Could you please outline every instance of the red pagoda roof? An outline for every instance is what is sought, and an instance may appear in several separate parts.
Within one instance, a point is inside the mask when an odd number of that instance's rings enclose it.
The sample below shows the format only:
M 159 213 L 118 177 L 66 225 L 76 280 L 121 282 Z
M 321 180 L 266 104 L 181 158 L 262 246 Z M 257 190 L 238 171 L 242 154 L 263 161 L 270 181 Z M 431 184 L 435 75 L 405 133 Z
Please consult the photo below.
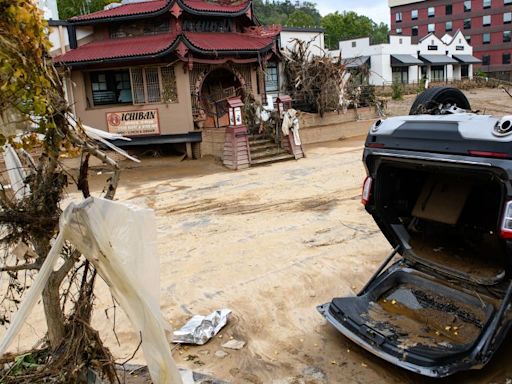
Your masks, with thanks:
M 247 8 L 250 2 L 249 0 L 239 2 L 238 4 L 234 5 L 224 1 L 224 5 L 220 2 L 215 3 L 202 0 L 179 0 L 186 8 L 190 8 L 199 11 L 217 12 L 230 13 L 234 13 L 238 12 L 243 11 Z
M 122 5 L 107 10 L 103 10 L 71 18 L 70 21 L 82 21 L 115 17 L 139 15 L 151 13 L 159 11 L 165 8 L 171 2 L 168 0 L 155 0 L 153 1 L 142 2 Z
M 55 63 L 72 63 L 96 61 L 114 59 L 153 55 L 161 53 L 171 48 L 177 39 L 176 33 L 165 33 L 156 35 L 103 40 L 91 42 L 63 54 L 54 58 Z
M 259 37 L 247 34 L 231 32 L 182 32 L 188 42 L 194 47 L 200 50 L 209 51 L 263 51 L 266 47 L 270 49 L 273 45 L 273 38 L 269 37 Z
M 274 39 L 270 37 L 262 37 L 244 33 L 219 32 L 215 33 L 207 32 L 185 32 L 181 34 L 169 33 L 147 36 L 120 38 L 90 42 L 56 57 L 54 62 L 64 64 L 71 64 L 100 61 L 107 61 L 124 58 L 146 57 L 161 54 L 165 54 L 174 50 L 181 40 L 191 51 L 203 54 L 213 54 L 217 55 L 221 52 L 230 52 L 254 55 L 270 51 L 274 45 Z
M 70 22 L 84 23 L 88 21 L 99 21 L 106 19 L 126 17 L 142 15 L 148 15 L 154 13 L 161 13 L 170 8 L 173 3 L 177 3 L 181 8 L 189 11 L 203 13 L 210 13 L 239 14 L 245 12 L 250 5 L 250 0 L 243 0 L 231 2 L 225 0 L 216 2 L 201 0 L 152 0 L 141 2 L 121 5 L 107 10 L 103 10 L 92 13 L 71 18 Z

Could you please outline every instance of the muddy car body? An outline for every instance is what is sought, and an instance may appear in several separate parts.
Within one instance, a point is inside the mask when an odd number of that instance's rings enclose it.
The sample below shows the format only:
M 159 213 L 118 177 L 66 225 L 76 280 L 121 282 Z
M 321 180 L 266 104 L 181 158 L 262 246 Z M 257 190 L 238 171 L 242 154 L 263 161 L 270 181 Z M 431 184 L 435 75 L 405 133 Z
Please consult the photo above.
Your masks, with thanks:
M 488 362 L 507 334 L 511 325 L 509 309 L 512 294 L 511 265 L 512 213 L 512 119 L 480 115 L 468 112 L 469 104 L 465 98 L 464 110 L 457 108 L 454 101 L 434 103 L 420 95 L 428 113 L 389 118 L 375 123 L 370 130 L 365 145 L 363 159 L 368 175 L 363 188 L 363 202 L 394 250 L 358 295 L 354 297 L 335 298 L 329 303 L 318 307 L 319 312 L 349 339 L 391 363 L 426 376 L 443 377 L 462 370 L 481 368 Z M 439 90 L 428 93 L 439 94 Z

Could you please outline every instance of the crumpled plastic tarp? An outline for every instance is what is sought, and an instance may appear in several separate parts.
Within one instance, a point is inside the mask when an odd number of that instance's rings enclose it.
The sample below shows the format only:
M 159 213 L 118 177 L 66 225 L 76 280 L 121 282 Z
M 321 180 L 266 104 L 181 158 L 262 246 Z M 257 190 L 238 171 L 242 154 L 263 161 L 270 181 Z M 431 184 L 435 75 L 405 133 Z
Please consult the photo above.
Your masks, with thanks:
M 229 309 L 222 309 L 214 312 L 207 316 L 196 315 L 191 318 L 183 327 L 178 330 L 174 331 L 173 338 L 173 342 L 176 343 L 190 344 L 203 345 L 220 331 L 227 323 L 229 315 L 232 311 Z
M 182 384 L 181 377 L 171 355 L 170 346 L 166 338 L 165 330 L 170 328 L 161 315 L 159 303 L 158 257 L 156 251 L 156 224 L 153 210 L 139 208 L 108 200 L 90 197 L 82 202 L 70 204 L 63 213 L 60 220 L 60 231 L 42 267 L 0 344 L 0 354 L 5 353 L 19 331 L 24 321 L 38 300 L 59 257 L 65 240 L 71 242 L 94 266 L 100 275 L 110 288 L 113 296 L 127 315 L 135 329 L 142 334 L 142 348 L 152 380 L 156 384 Z
M 5 144 L 3 147 L 4 152 L 3 154 L 5 165 L 10 181 L 12 190 L 17 200 L 21 200 L 22 199 L 30 194 L 30 187 L 24 182 L 27 176 L 23 166 L 16 152 L 10 144 Z

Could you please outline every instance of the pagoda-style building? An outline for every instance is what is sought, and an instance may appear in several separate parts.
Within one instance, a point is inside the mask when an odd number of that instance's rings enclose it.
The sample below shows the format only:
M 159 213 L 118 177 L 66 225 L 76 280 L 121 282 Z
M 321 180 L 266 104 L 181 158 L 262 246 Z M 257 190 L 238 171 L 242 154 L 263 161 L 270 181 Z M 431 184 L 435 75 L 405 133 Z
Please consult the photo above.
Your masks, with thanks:
M 152 0 L 115 4 L 109 9 L 68 19 L 69 50 L 54 59 L 57 64 L 68 68 L 68 95 L 78 117 L 87 125 L 132 137 L 132 144 L 186 143 L 189 154 L 203 143 L 205 153 L 215 152 L 216 139 L 222 145 L 223 130 L 229 123 L 227 100 L 234 96 L 246 97 L 249 93 L 264 101 L 268 84 L 275 88 L 278 76 L 277 55 L 277 27 L 262 27 L 255 17 L 251 0 L 220 0 L 216 1 L 196 0 Z

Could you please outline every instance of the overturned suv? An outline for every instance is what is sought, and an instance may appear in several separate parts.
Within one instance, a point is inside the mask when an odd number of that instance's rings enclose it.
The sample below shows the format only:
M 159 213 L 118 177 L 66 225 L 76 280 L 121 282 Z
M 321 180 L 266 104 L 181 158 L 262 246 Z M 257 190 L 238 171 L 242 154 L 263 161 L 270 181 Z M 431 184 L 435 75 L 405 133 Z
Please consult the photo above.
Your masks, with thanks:
M 419 95 L 412 106 L 410 115 L 377 121 L 370 129 L 366 142 L 363 156 L 368 176 L 364 182 L 362 198 L 366 208 L 394 249 L 375 274 L 356 297 L 335 298 L 329 303 L 317 307 L 321 314 L 345 336 L 374 354 L 400 367 L 431 377 L 444 377 L 463 370 L 481 368 L 489 361 L 504 339 L 511 325 L 512 271 L 512 116 L 500 118 L 472 113 L 469 103 L 463 93 L 454 88 L 441 87 L 430 89 Z

